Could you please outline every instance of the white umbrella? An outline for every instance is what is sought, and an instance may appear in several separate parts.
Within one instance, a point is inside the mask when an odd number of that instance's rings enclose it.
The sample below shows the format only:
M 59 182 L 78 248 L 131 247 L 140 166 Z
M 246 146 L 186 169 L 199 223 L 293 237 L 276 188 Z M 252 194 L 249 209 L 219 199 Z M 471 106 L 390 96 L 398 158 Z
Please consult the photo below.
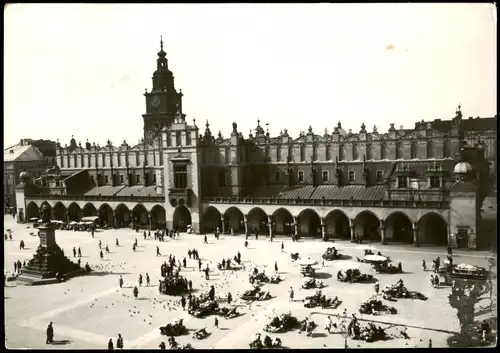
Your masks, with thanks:
M 75 221 L 72 221 L 68 224 L 73 225 L 79 224 Z
M 364 260 L 368 261 L 379 262 L 387 261 L 387 257 L 382 256 L 378 255 L 366 255 L 364 258 Z
M 37 221 L 40 219 L 38 218 L 34 217 L 29 219 L 31 220 L 29 221 Z
M 305 258 L 307 259 L 300 259 L 296 261 L 296 263 L 302 266 L 306 266 L 311 265 L 311 266 L 317 264 L 317 261 L 313 260 L 309 258 Z
M 336 266 L 340 269 L 346 270 L 349 269 L 355 269 L 360 267 L 360 264 L 356 262 L 350 261 L 337 261 L 333 263 Z
M 356 248 L 360 250 L 371 250 L 373 251 L 377 249 L 371 245 L 358 245 Z

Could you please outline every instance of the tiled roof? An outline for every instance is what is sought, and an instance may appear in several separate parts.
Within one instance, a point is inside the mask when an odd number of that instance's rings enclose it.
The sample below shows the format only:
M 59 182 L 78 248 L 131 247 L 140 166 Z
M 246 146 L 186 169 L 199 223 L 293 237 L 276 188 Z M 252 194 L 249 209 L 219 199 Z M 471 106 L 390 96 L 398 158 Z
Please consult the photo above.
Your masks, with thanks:
M 315 188 L 314 192 L 309 199 L 320 199 L 324 198 L 330 200 L 361 200 L 365 201 L 372 200 L 382 200 L 385 196 L 386 185 L 379 185 L 366 187 L 362 185 L 350 185 L 339 187 L 335 185 L 322 185 Z
M 310 185 L 290 190 L 283 191 L 278 194 L 278 198 L 287 199 L 294 199 L 298 198 L 305 199 L 309 199 L 314 191 L 314 187 Z
M 271 186 L 260 188 L 254 192 L 250 194 L 250 197 L 264 198 L 277 197 L 278 194 L 286 189 L 287 185 L 274 185 L 272 186 Z
M 105 196 L 113 196 L 117 194 L 121 189 L 125 188 L 125 186 L 99 186 L 101 187 L 96 187 L 85 193 L 85 196 L 100 196 L 98 195 Z
M 17 145 L 4 150 L 4 162 L 25 161 L 34 161 L 43 160 L 43 155 L 35 146 L 29 145 Z
M 463 129 L 466 131 L 479 131 L 496 130 L 496 124 L 497 120 L 496 117 L 491 117 L 489 118 L 473 118 L 475 119 L 464 118 L 462 119 L 463 125 Z M 450 132 L 452 125 L 452 120 L 435 120 L 430 122 L 432 128 L 437 130 L 441 132 Z
M 155 186 L 137 186 L 123 187 L 117 194 L 116 196 L 131 196 L 146 197 L 152 195 L 157 195 Z

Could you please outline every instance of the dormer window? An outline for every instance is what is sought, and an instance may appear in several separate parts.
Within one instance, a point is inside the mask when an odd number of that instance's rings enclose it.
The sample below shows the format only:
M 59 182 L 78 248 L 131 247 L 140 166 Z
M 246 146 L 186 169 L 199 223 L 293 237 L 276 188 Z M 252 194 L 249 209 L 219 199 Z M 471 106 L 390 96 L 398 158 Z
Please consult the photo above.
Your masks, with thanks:
M 355 182 L 355 171 L 349 171 L 348 177 L 349 182 Z
M 376 180 L 378 181 L 382 181 L 383 179 L 383 171 L 379 170 L 377 170 L 376 173 Z

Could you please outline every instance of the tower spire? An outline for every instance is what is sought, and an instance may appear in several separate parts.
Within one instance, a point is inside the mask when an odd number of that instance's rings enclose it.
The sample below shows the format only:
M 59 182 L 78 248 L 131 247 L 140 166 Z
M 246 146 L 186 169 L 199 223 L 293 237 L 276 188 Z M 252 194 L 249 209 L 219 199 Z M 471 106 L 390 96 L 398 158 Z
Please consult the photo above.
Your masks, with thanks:
M 161 49 L 160 47 L 161 51 L 163 51 L 163 45 L 162 34 L 160 37 L 160 45 Z

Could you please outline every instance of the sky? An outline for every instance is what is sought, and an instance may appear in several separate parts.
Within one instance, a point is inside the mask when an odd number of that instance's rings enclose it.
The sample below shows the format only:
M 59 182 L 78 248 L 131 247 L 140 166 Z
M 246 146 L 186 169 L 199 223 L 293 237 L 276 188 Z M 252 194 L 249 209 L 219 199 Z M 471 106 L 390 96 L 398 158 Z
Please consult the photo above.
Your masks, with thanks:
M 257 118 L 275 136 L 285 129 L 294 137 L 311 125 L 315 133 L 331 132 L 340 120 L 345 130 L 359 131 L 363 122 L 371 132 L 375 124 L 379 132 L 386 132 L 392 122 L 398 127 L 412 128 L 417 120 L 452 119 L 460 102 L 464 116 L 490 117 L 496 115 L 496 12 L 492 4 L 164 4 L 13 4 L 4 8 L 4 148 L 18 143 L 21 138 L 60 140 L 61 144 L 69 144 L 72 135 L 83 144 L 87 140 L 103 145 L 108 139 L 117 146 L 124 140 L 135 145 L 142 137 L 143 125 L 142 114 L 146 112 L 145 89 L 151 90 L 161 34 L 177 90 L 183 91 L 183 111 L 189 124 L 194 119 L 202 132 L 208 119 L 213 135 L 221 131 L 227 138 L 235 121 L 245 136 L 257 126 Z

